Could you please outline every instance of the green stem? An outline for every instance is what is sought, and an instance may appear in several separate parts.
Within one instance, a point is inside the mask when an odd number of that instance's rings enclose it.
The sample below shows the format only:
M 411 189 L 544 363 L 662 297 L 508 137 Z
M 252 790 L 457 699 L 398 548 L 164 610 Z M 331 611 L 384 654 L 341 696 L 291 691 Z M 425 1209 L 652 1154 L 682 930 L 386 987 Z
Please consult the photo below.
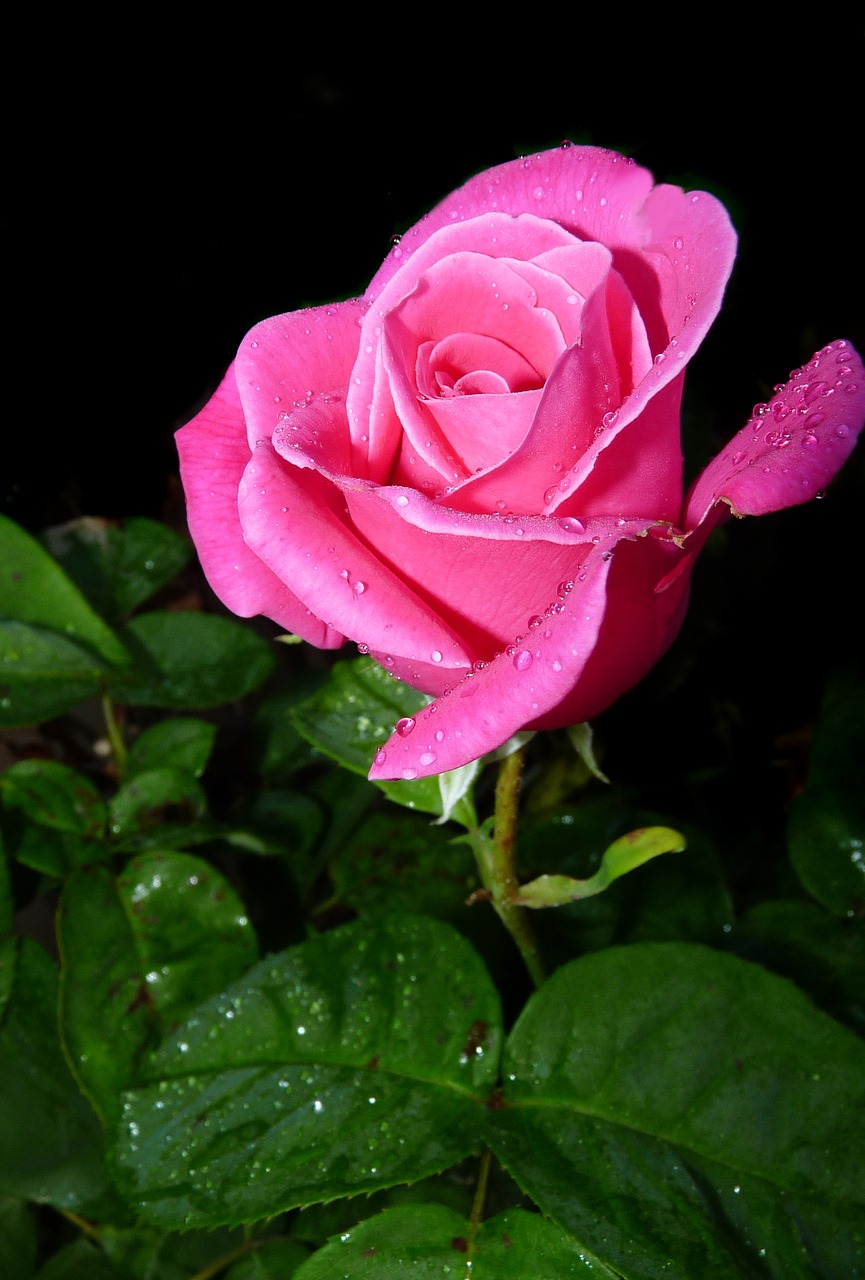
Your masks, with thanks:
M 471 1210 L 470 1221 L 472 1239 L 483 1220 L 490 1172 L 492 1160 L 492 1151 L 486 1147 L 481 1158 L 476 1190 Z
M 123 734 L 115 714 L 112 702 L 108 695 L 102 695 L 102 710 L 108 738 L 114 758 L 118 774 L 122 778 L 125 773 L 127 760 L 127 752 Z
M 483 885 L 490 893 L 495 910 L 517 945 L 535 986 L 540 986 L 545 978 L 534 932 L 526 910 L 513 904 L 519 889 L 515 868 L 515 859 L 519 787 L 523 764 L 522 751 L 515 751 L 501 763 L 496 787 L 493 837 L 478 836 L 474 843 L 477 863 Z

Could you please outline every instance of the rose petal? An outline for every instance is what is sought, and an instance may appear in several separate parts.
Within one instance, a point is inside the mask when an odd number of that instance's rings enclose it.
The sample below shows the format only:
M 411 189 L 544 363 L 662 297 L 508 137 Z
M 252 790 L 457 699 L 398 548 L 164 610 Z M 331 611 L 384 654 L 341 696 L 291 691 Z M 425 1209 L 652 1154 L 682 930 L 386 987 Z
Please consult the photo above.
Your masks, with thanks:
M 525 727 L 552 727 L 593 715 L 641 677 L 670 643 L 680 626 L 687 594 L 687 582 L 683 580 L 678 590 L 659 598 L 652 591 L 657 578 L 682 552 L 670 542 L 644 539 L 615 548 L 615 534 L 590 550 L 570 591 L 556 597 L 536 624 L 485 667 L 476 671 L 418 715 L 408 734 L 403 724 L 376 755 L 369 775 L 371 779 L 415 778 L 456 768 L 502 745 L 513 733 Z
M 645 320 L 653 353 L 664 351 L 671 337 L 687 325 L 697 347 L 717 314 L 735 254 L 736 236 L 725 208 L 713 197 L 703 192 L 685 193 L 672 186 L 653 187 L 652 174 L 620 155 L 592 147 L 569 146 L 507 163 L 483 172 L 447 197 L 401 239 L 370 284 L 366 297 L 384 297 L 390 281 L 403 273 L 440 229 L 471 220 L 481 223 L 490 211 L 519 215 L 529 208 L 582 240 L 599 242 L 613 250 L 614 266 L 624 279 Z M 547 247 L 539 244 L 514 256 L 530 260 Z
M 346 515 L 344 494 L 326 476 L 300 465 L 293 466 L 280 459 L 270 442 L 261 441 L 239 484 L 238 504 L 245 537 L 253 553 L 289 584 L 294 594 L 346 636 L 384 653 L 393 653 L 423 664 L 434 651 L 442 654 L 442 668 L 465 669 L 470 661 L 459 639 L 443 619 L 362 540 Z
M 235 365 L 235 374 L 248 432 L 249 445 L 252 450 L 259 439 L 270 439 L 275 426 L 286 414 L 318 394 L 346 386 L 358 354 L 360 323 L 370 304 L 364 299 L 353 299 L 333 306 L 312 308 L 268 318 L 257 325 L 248 333 L 239 350 Z
M 698 479 L 688 500 L 684 528 L 690 532 L 705 524 L 717 502 L 725 501 L 736 516 L 759 515 L 808 501 L 826 487 L 852 452 L 865 418 L 865 366 L 855 349 L 842 339 L 823 348 L 775 393 L 767 406 L 758 406 L 746 425 L 708 466 Z
M 188 524 L 205 574 L 216 595 L 231 610 L 243 618 L 261 614 L 320 648 L 337 648 L 344 637 L 312 615 L 286 584 L 259 560 L 244 542 L 238 509 L 238 485 L 250 457 L 242 409 L 232 366 L 214 396 L 195 418 L 176 433 L 182 481 L 187 499 Z
M 523 212 L 518 216 L 493 213 L 482 219 L 441 227 L 434 238 L 413 254 L 411 263 L 375 294 L 370 287 L 366 296 L 374 300 L 361 329 L 359 354 L 349 385 L 348 405 L 354 452 L 353 471 L 384 482 L 399 446 L 400 425 L 383 389 L 388 377 L 381 365 L 380 338 L 382 318 L 408 294 L 426 269 L 435 267 L 438 261 L 458 252 L 474 252 L 492 258 L 530 259 L 535 255 L 557 247 L 574 245 L 574 238 L 563 228 Z M 401 251 L 398 245 L 386 261 L 399 262 Z M 379 407 L 371 413 L 369 406 L 374 403 Z

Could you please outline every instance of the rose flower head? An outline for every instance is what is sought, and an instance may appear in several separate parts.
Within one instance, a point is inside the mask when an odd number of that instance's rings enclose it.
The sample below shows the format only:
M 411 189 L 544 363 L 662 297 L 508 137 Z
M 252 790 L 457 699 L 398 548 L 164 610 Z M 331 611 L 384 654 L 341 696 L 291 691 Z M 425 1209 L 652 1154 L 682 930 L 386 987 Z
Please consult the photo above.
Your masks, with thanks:
M 735 253 L 735 234 L 724 207 L 710 195 L 658 184 L 634 162 L 601 148 L 570 146 L 490 168 L 453 193 L 399 240 L 361 298 L 272 317 L 250 331 L 213 399 L 177 435 L 191 531 L 207 578 L 222 601 L 240 616 L 263 615 L 321 648 L 354 641 L 394 675 L 437 699 L 376 752 L 371 778 L 411 778 L 452 769 L 493 750 L 521 728 L 554 728 L 593 718 L 642 677 L 669 647 L 684 617 L 691 566 L 711 530 L 722 518 L 766 513 L 809 500 L 827 485 L 851 452 L 865 417 L 865 377 L 860 357 L 846 341 L 832 342 L 792 375 L 683 495 L 679 413 L 685 368 L 718 312 Z

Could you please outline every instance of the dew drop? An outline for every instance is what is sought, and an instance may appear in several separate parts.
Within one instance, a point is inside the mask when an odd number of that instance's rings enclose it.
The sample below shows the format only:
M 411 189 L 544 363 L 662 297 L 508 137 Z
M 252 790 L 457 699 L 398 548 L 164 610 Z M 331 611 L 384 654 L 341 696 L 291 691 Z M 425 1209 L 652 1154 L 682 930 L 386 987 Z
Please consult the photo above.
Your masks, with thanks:
M 442 730 L 437 730 L 435 734 L 435 738 L 437 742 L 443 742 L 445 735 Z
M 402 494 L 397 497 L 395 501 L 395 505 L 402 507 L 409 505 L 409 499 L 407 495 Z
M 740 450 L 733 454 L 732 459 L 733 465 L 737 465 L 745 459 L 746 455 L 745 451 Z
M 385 762 L 387 757 L 385 751 L 380 749 L 375 753 L 374 762 L 377 766 L 382 766 Z
M 416 721 L 414 717 L 403 717 L 395 724 L 395 731 L 399 736 L 404 737 L 412 732 L 416 725 Z
M 430 655 L 431 660 L 436 663 L 441 663 L 443 654 L 437 650 L 433 650 Z
M 406 768 L 402 770 L 401 775 L 403 779 L 408 781 L 416 779 L 418 775 L 418 770 L 411 768 Z
M 420 764 L 425 767 L 434 763 L 437 757 L 435 752 L 431 751 L 427 751 L 422 753 L 419 759 Z
M 849 425 L 841 423 L 836 428 L 835 433 L 838 438 L 847 438 L 850 433 Z
M 533 662 L 532 654 L 527 650 L 518 650 L 513 657 L 513 665 L 516 670 L 522 672 L 528 670 L 531 666 Z
M 543 496 L 544 505 L 550 505 L 554 500 L 558 492 L 558 486 L 552 486 L 546 490 Z
M 367 588 L 366 584 L 361 581 L 357 581 L 353 586 L 353 590 L 356 595 L 360 595 L 364 593 Z
M 574 517 L 564 517 L 559 520 L 559 524 L 562 529 L 566 531 L 577 535 L 581 535 L 585 533 L 585 527 L 582 522 Z

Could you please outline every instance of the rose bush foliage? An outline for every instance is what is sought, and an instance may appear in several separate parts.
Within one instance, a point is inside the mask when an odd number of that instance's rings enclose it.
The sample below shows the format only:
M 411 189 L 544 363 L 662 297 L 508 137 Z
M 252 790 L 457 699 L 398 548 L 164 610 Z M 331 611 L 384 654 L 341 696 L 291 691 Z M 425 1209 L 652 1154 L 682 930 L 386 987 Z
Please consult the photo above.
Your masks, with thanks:
M 412 778 L 457 767 L 498 746 L 520 728 L 556 727 L 592 718 L 644 675 L 671 643 L 682 621 L 693 559 L 720 518 L 773 511 L 815 497 L 853 449 L 865 412 L 865 381 L 860 358 L 845 341 L 830 344 L 790 377 L 683 496 L 680 418 L 684 371 L 719 309 L 735 253 L 735 234 L 723 206 L 709 194 L 654 184 L 650 173 L 613 152 L 574 145 L 515 161 L 482 173 L 446 199 L 396 243 L 362 298 L 273 317 L 253 328 L 212 401 L 177 435 L 191 528 L 205 572 L 218 596 L 240 616 L 262 614 L 321 648 L 353 640 L 395 676 L 437 698 L 415 721 L 402 722 L 374 760 L 370 776 Z

